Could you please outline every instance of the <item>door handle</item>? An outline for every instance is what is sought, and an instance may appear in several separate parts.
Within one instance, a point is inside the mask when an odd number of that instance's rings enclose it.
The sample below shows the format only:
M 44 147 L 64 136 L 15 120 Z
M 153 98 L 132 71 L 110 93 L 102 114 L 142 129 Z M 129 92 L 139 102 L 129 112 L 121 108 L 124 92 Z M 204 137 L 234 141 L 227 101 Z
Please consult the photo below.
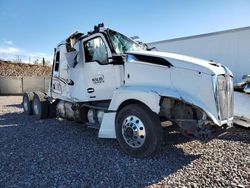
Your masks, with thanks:
M 93 93 L 95 91 L 94 88 L 88 88 L 87 91 L 89 93 Z
M 70 79 L 67 79 L 67 84 L 71 86 L 75 85 L 74 84 L 74 81 Z

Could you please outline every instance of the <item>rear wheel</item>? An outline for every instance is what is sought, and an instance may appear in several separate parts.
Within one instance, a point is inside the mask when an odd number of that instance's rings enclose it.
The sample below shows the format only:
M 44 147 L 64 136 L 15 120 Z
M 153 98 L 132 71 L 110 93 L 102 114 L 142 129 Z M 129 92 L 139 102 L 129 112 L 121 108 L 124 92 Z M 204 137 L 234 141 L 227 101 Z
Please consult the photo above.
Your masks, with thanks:
M 32 103 L 34 95 L 34 93 L 32 92 L 25 92 L 23 96 L 23 105 L 24 113 L 28 115 L 32 115 L 33 113 L 32 107 Z
M 163 134 L 162 128 L 158 116 L 147 107 L 141 104 L 132 104 L 125 107 L 118 112 L 116 119 L 116 135 L 119 143 L 122 149 L 128 154 L 137 157 L 146 157 L 152 154 L 157 151 L 162 142 Z
M 41 92 L 36 92 L 34 95 L 33 101 L 32 103 L 33 113 L 37 118 L 38 119 L 43 119 L 48 118 L 49 112 L 49 102 L 44 98 L 45 96 L 46 95 Z

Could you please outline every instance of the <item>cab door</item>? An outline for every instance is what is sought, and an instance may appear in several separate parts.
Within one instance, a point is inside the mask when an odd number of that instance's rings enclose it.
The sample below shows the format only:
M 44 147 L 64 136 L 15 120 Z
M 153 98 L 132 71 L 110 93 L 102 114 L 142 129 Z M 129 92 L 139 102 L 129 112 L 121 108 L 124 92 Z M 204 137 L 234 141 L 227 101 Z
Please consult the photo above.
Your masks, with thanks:
M 97 34 L 89 38 L 84 41 L 83 42 L 84 53 L 85 59 L 84 70 L 86 81 L 86 91 L 89 97 L 89 101 L 96 100 L 108 100 L 112 99 L 113 93 L 115 89 L 121 85 L 122 81 L 121 77 L 123 70 L 123 65 L 110 64 L 108 58 L 112 56 L 111 52 L 105 38 L 102 34 Z

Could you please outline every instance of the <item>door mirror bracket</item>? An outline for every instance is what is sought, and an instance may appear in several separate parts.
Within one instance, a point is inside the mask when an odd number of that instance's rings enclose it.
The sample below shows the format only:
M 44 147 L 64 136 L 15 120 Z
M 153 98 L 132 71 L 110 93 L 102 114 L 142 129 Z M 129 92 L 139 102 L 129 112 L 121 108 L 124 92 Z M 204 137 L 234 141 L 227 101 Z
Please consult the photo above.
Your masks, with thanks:
M 123 64 L 124 63 L 124 59 L 123 55 L 112 55 L 112 57 L 108 57 L 108 62 L 111 64 Z

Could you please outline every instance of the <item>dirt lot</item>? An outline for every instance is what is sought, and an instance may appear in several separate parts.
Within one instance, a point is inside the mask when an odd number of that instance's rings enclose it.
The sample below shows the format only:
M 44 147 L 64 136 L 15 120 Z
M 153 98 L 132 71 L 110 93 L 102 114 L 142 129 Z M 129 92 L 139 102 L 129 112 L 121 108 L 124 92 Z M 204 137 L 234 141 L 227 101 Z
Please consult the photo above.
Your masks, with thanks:
M 0 76 L 49 76 L 51 73 L 51 68 L 50 66 L 46 66 L 30 64 L 13 62 L 0 60 Z
M 250 130 L 239 128 L 233 128 L 225 135 L 220 138 L 211 141 L 205 144 L 187 138 L 178 133 L 175 128 L 169 128 L 168 131 L 167 143 L 162 147 L 161 151 L 152 157 L 144 159 L 136 159 L 126 155 L 121 152 L 119 146 L 115 140 L 103 139 L 97 139 L 97 130 L 89 129 L 85 129 L 79 124 L 64 120 L 59 119 L 37 120 L 33 117 L 24 115 L 21 106 L 21 97 L 7 97 L 1 96 L 0 102 L 0 187 L 82 187 L 199 187 L 250 187 Z

